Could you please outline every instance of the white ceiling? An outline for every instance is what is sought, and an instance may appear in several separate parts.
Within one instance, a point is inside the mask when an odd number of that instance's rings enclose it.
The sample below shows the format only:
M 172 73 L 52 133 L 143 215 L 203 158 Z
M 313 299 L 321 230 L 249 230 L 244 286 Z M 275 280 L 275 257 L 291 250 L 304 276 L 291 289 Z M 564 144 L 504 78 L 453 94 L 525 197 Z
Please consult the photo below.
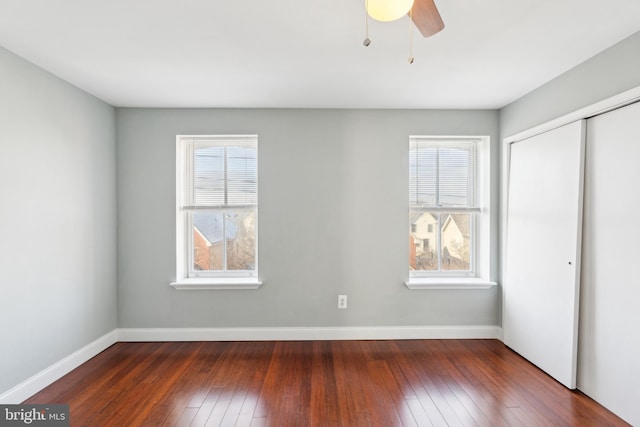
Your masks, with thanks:
M 435 0 L 447 27 L 442 32 L 426 40 L 414 31 L 414 63 L 409 66 L 409 22 L 407 18 L 391 23 L 370 22 L 371 47 L 361 45 L 365 35 L 364 0 L 0 0 L 0 45 L 115 106 L 146 107 L 449 108 L 500 108 L 621 40 L 640 30 L 640 0 Z

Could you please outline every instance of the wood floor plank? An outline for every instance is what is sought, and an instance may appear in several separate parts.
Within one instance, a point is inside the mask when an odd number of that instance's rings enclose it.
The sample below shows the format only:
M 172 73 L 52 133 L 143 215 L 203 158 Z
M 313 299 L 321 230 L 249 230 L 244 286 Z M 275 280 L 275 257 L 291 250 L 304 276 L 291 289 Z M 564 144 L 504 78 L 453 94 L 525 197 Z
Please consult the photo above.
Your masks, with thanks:
M 365 423 L 369 422 L 367 410 L 367 402 L 366 397 L 361 391 L 363 388 L 361 381 L 363 366 L 364 362 L 370 360 L 363 354 L 358 363 L 354 366 L 353 354 L 358 352 L 357 347 L 358 343 L 346 342 L 336 342 L 333 347 L 335 364 L 334 365 L 340 414 L 339 425 L 347 426 L 359 423 L 366 425 Z
M 233 397 L 235 390 L 230 390 L 228 386 L 224 388 L 222 394 L 215 404 L 204 425 L 206 427 L 212 427 L 221 426 L 225 416 L 231 405 L 232 405 Z
M 455 426 L 628 426 L 625 422 L 583 394 L 566 388 L 496 340 L 408 340 L 400 341 L 216 342 L 149 343 L 117 343 L 29 399 L 25 403 L 69 403 L 71 427 L 206 426 Z
M 424 354 L 420 342 L 416 341 L 401 341 L 391 343 L 394 348 L 394 357 L 398 362 L 406 379 L 408 380 L 411 393 L 416 396 L 423 410 L 429 419 L 431 424 L 437 427 L 444 427 L 449 426 L 422 382 L 419 373 L 424 362 L 429 364 L 428 360 L 423 359 Z M 409 393 L 405 391 L 405 396 Z
M 379 410 L 380 416 L 380 421 L 387 425 L 403 425 L 399 414 L 400 404 L 404 403 L 404 399 L 393 377 L 390 372 L 387 360 L 375 360 L 367 363 L 368 372 L 367 374 L 370 379 L 372 394 L 375 399 L 376 406 Z
M 407 405 L 415 422 L 419 426 L 434 426 L 434 425 L 424 409 L 418 398 L 410 398 L 406 399 Z
M 218 425 L 222 427 L 231 427 L 235 426 L 240 416 L 241 410 L 247 395 L 246 389 L 237 389 L 231 397 L 229 404 Z M 211 419 L 207 423 L 211 423 Z
M 495 426 L 497 427 L 515 425 L 520 425 L 512 419 L 512 425 L 503 417 L 502 412 L 496 412 L 494 405 L 488 403 L 484 396 L 488 395 L 481 383 L 465 374 L 458 369 L 462 365 L 464 369 L 464 364 L 459 362 L 459 359 L 467 354 L 468 350 L 455 340 L 441 342 L 447 350 L 447 359 L 442 362 L 448 366 L 447 371 L 453 380 L 448 384 L 458 399 L 480 426 Z
M 323 425 L 318 421 L 323 419 L 323 424 L 328 425 L 338 425 L 339 417 L 337 395 L 338 395 L 332 350 L 333 342 L 329 341 L 320 341 L 313 343 L 311 382 L 310 418 L 315 422 L 311 426 L 318 426 Z
M 450 406 L 455 396 L 451 396 L 451 392 L 446 385 L 439 381 L 439 366 L 432 366 L 438 363 L 434 360 L 426 365 L 419 373 L 420 381 L 440 413 L 445 420 L 447 425 L 451 427 L 462 426 L 464 417 L 460 418 L 455 407 Z
M 482 347 L 475 345 L 470 351 L 465 354 L 458 356 L 461 362 L 457 368 L 467 371 L 467 375 L 472 376 L 489 391 L 489 396 L 494 399 L 493 404 L 506 408 L 518 408 L 523 407 L 528 408 L 532 411 L 524 397 L 517 393 L 514 384 L 513 379 L 499 369 L 499 365 L 487 362 L 488 358 L 496 357 L 496 353 L 487 352 L 486 345 Z M 508 363 L 500 357 L 501 363 Z M 513 364 L 521 360 L 515 358 Z
M 205 398 L 198 410 L 191 424 L 193 426 L 204 426 L 208 419 L 222 393 L 222 387 L 212 387 Z
M 199 408 L 193 407 L 185 407 L 183 411 L 177 420 L 173 423 L 169 424 L 165 424 L 166 426 L 185 427 L 190 426 Z
M 511 387 L 517 390 L 519 395 L 529 408 L 531 413 L 536 414 L 538 419 L 545 425 L 552 425 L 556 426 L 567 425 L 564 415 L 569 413 L 559 413 L 554 410 L 558 396 L 556 391 L 566 390 L 554 380 L 547 376 L 541 371 L 530 364 L 519 366 L 517 370 L 513 363 L 509 363 L 509 360 L 504 360 L 503 357 L 512 356 L 501 352 L 500 357 L 487 359 L 485 363 L 490 364 L 494 364 L 498 373 L 511 381 Z M 543 387 L 539 387 L 539 381 L 543 379 L 548 380 Z

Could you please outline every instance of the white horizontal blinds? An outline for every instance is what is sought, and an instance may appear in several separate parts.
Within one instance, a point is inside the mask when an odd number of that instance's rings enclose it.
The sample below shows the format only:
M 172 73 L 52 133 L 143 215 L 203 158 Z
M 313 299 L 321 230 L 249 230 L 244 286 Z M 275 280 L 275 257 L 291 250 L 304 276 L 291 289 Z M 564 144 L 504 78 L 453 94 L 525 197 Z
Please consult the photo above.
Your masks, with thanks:
M 476 140 L 452 139 L 441 139 L 421 137 L 410 137 L 410 179 L 409 183 L 410 199 L 410 204 L 413 209 L 427 209 L 433 211 L 479 211 L 476 201 L 476 168 L 477 144 Z
M 240 207 L 257 206 L 257 136 L 221 136 L 219 137 L 205 137 L 185 140 L 185 190 L 184 209 L 200 209 L 228 207 Z
M 225 195 L 226 191 L 225 178 L 225 153 L 226 147 L 213 145 L 207 142 L 195 142 L 193 152 L 193 176 L 192 180 L 193 190 L 193 199 L 192 204 L 195 206 L 221 206 L 225 205 Z
M 244 145 L 226 146 L 226 168 L 227 174 L 226 178 L 227 190 L 226 197 L 227 195 L 226 205 L 234 206 L 239 205 L 255 205 L 257 202 L 257 149 L 255 142 Z

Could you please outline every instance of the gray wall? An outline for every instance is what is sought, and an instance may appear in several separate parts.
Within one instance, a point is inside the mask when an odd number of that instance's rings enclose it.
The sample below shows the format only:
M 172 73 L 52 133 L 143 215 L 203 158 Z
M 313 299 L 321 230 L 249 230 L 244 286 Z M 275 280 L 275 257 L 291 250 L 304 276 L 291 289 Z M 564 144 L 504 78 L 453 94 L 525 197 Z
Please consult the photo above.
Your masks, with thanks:
M 116 328 L 116 287 L 115 113 L 113 108 L 35 66 L 0 48 L 0 364 L 0 394 Z
M 540 87 L 502 109 L 500 113 L 500 130 L 502 138 L 506 137 L 587 106 L 640 85 L 640 31 L 626 39 Z
M 408 278 L 408 215 L 407 210 L 408 134 L 490 135 L 492 144 L 492 212 L 497 212 L 498 111 L 337 110 L 117 109 L 118 242 L 119 326 L 127 328 L 192 327 L 470 325 L 496 325 L 498 321 L 498 294 L 496 290 L 409 291 L 402 282 Z M 176 291 L 168 285 L 175 277 L 175 140 L 177 134 L 248 134 L 259 134 L 259 274 L 265 285 L 256 291 Z M 492 279 L 497 276 L 497 218 L 492 219 Z M 337 310 L 337 294 L 349 295 L 349 309 Z

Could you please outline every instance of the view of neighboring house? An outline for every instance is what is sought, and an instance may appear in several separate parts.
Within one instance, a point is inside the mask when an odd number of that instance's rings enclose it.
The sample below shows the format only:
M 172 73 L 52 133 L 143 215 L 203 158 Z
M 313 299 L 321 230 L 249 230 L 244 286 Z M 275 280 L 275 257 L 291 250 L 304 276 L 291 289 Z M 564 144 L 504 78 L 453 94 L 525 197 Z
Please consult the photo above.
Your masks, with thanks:
M 414 245 L 416 249 L 416 253 L 426 253 L 430 251 L 433 251 L 437 248 L 435 247 L 437 235 L 437 225 L 438 221 L 437 218 L 430 213 L 415 213 L 411 219 L 411 235 L 414 241 Z
M 195 270 L 223 270 L 223 251 L 224 233 L 223 216 L 219 214 L 197 213 L 193 213 L 193 232 L 194 252 L 193 257 Z M 228 222 L 226 232 L 228 241 L 235 239 L 238 229 L 235 223 Z
M 443 244 L 442 247 L 442 268 L 448 270 L 468 270 L 470 266 L 469 260 L 470 214 L 447 214 L 443 216 L 441 236 Z
M 255 265 L 255 213 L 249 212 L 229 212 L 225 214 L 219 213 L 211 213 L 195 212 L 192 217 L 193 223 L 193 240 L 194 252 L 193 256 L 194 270 L 208 271 L 233 270 L 251 270 Z M 224 266 L 225 258 L 224 249 L 225 233 L 226 231 L 226 267 Z M 226 216 L 226 223 L 222 224 Z
M 441 251 L 441 270 L 469 270 L 469 264 L 470 214 L 441 214 L 441 225 L 440 236 L 442 240 Z M 437 242 L 438 234 L 438 215 L 426 212 L 412 214 L 410 221 L 410 269 L 415 270 L 438 270 L 438 246 Z

